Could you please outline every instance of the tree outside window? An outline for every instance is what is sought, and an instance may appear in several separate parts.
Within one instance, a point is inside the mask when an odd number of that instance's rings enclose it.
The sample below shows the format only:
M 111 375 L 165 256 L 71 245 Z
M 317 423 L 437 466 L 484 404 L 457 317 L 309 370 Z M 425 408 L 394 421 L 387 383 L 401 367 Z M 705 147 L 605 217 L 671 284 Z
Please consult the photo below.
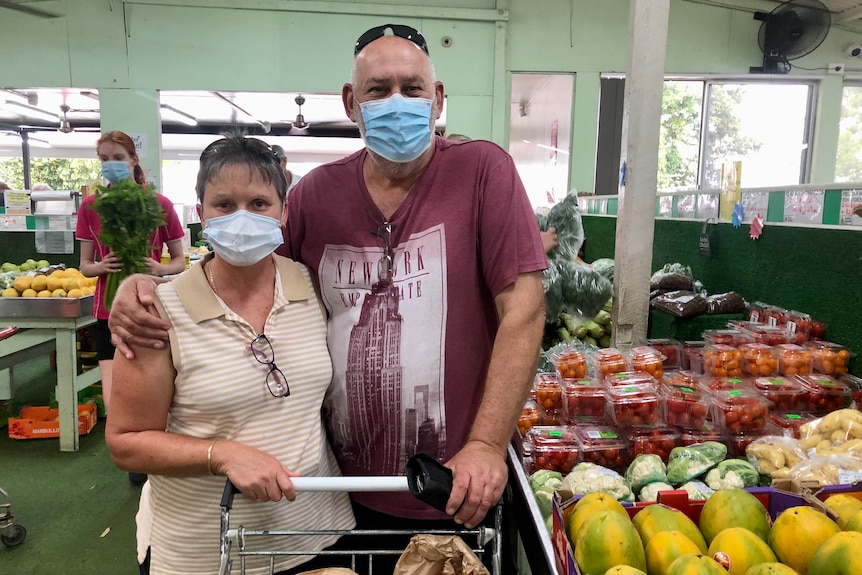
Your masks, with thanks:
M 839 141 L 835 172 L 835 182 L 862 182 L 862 86 L 854 86 L 850 85 L 843 88 L 842 111 L 839 132 Z
M 54 190 L 78 190 L 92 179 L 97 179 L 101 177 L 101 165 L 98 159 L 62 158 L 31 158 L 31 184 L 42 183 L 48 184 Z M 11 187 L 15 189 L 24 189 L 24 177 L 23 160 L 19 158 L 0 159 L 0 181 L 4 181 Z

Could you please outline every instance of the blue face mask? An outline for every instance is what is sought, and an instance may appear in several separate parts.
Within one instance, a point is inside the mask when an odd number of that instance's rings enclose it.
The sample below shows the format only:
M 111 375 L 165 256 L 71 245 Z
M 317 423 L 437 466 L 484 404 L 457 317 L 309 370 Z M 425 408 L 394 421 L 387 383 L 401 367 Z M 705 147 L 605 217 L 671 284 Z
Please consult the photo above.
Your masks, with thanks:
M 363 136 L 366 145 L 369 150 L 393 162 L 404 163 L 413 161 L 428 149 L 432 140 L 431 123 L 432 100 L 424 98 L 405 98 L 398 93 L 388 98 L 363 102 L 360 106 L 365 130 Z
M 202 235 L 212 246 L 217 255 L 233 266 L 240 267 L 254 265 L 273 252 L 283 243 L 283 235 L 280 220 L 270 217 L 251 213 L 245 210 L 238 210 L 230 214 L 206 220 Z
M 112 183 L 116 183 L 122 180 L 129 179 L 133 176 L 128 162 L 124 161 L 112 161 L 103 161 L 101 167 L 103 177 Z

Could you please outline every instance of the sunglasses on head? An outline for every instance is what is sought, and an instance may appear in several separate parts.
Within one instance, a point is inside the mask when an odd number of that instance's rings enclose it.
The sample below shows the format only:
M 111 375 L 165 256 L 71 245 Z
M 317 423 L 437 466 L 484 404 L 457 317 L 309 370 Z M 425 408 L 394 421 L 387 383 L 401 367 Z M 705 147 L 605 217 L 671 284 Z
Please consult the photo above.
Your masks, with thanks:
M 411 41 L 424 51 L 425 53 L 430 55 L 426 40 L 419 31 L 409 26 L 393 24 L 388 24 L 372 28 L 361 35 L 355 44 L 354 49 L 354 57 L 366 46 L 372 42 L 386 35 L 393 35 Z
M 241 144 L 242 146 L 269 157 L 271 156 L 277 160 L 279 159 L 277 153 L 272 146 L 261 140 L 251 137 L 241 137 Z M 200 158 L 201 160 L 210 155 L 217 152 L 226 144 L 232 140 L 236 142 L 238 138 L 222 138 L 213 142 L 206 147 L 201 154 Z

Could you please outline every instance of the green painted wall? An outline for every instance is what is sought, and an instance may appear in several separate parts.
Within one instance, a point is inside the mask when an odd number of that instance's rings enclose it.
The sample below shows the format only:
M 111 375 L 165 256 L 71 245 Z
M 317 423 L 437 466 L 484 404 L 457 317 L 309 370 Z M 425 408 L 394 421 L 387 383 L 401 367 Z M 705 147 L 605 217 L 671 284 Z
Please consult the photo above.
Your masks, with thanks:
M 695 277 L 701 280 L 710 294 L 734 290 L 749 301 L 757 300 L 808 313 L 827 324 L 827 339 L 847 346 L 858 354 L 862 353 L 862 313 L 858 304 L 862 274 L 860 259 L 862 252 L 862 234 L 857 231 L 767 225 L 759 240 L 751 240 L 748 234 L 749 226 L 745 224 L 737 229 L 728 224 L 710 225 L 711 258 L 702 257 L 698 250 L 698 240 L 703 222 L 656 220 L 652 265 L 654 271 L 666 263 L 679 262 L 690 266 Z M 602 257 L 614 258 L 616 217 L 583 216 L 586 262 Z M 857 357 L 850 366 L 856 375 L 862 374 L 862 362 Z M 649 334 L 653 337 L 661 337 L 666 334 Z

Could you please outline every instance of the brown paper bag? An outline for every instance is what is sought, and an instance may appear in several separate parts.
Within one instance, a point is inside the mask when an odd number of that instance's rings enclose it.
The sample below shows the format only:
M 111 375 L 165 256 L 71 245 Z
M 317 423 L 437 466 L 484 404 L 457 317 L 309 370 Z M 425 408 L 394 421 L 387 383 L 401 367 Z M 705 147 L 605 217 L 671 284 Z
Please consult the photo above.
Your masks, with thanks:
M 397 562 L 393 575 L 489 575 L 489 572 L 469 546 L 459 536 L 444 535 L 416 534 L 412 537 L 407 547 Z

